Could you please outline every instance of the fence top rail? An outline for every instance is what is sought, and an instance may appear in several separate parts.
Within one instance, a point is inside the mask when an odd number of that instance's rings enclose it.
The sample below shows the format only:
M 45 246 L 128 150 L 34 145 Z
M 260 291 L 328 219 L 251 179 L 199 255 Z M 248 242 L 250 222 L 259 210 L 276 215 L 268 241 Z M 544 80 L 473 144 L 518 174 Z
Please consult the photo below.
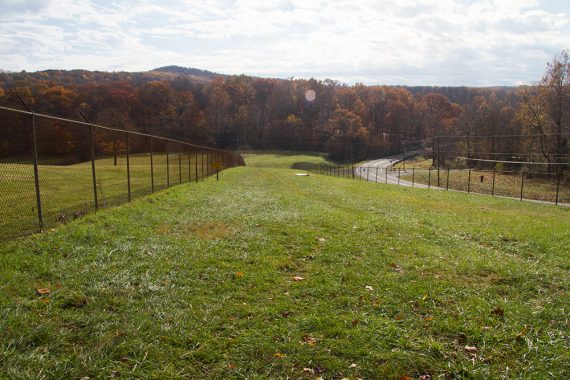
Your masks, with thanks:
M 168 141 L 177 143 L 204 150 L 233 154 L 232 152 L 199 145 L 183 141 L 170 138 L 153 135 L 140 132 L 118 129 L 87 122 L 60 117 L 23 110 L 4 106 L 0 106 L 0 110 L 4 110 L 43 118 L 77 124 L 87 126 L 91 126 L 110 131 L 124 133 Z

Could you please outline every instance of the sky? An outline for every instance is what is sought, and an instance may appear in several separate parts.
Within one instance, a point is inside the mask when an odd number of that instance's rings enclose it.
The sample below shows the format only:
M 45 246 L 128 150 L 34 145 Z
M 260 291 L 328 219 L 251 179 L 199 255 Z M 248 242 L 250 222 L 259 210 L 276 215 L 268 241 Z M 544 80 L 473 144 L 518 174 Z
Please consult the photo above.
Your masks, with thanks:
M 57 69 L 79 69 L 113 71 L 144 71 L 168 65 L 198 68 L 226 74 L 244 74 L 264 77 L 333 79 L 346 84 L 355 83 L 397 85 L 477 86 L 530 84 L 538 81 L 545 71 L 547 63 L 561 50 L 570 48 L 570 0 L 402 0 L 394 1 L 372 0 L 255 0 L 251 1 L 177 0 L 168 1 L 0 0 L 0 68 L 9 71 Z

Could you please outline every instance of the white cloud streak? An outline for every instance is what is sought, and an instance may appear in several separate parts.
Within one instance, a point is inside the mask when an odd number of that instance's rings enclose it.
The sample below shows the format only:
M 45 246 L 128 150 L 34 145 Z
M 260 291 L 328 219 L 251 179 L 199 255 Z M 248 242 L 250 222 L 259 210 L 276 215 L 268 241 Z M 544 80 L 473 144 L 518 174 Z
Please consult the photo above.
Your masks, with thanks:
M 397 2 L 376 0 L 345 1 L 303 0 L 279 1 L 131 1 L 108 2 L 83 0 L 35 1 L 4 0 L 0 5 L 0 68 L 12 70 L 70 69 L 74 68 L 135 71 L 173 64 L 195 67 L 231 74 L 246 74 L 279 77 L 327 77 L 351 83 L 359 81 L 371 84 L 448 85 L 509 85 L 533 82 L 540 77 L 548 60 L 557 52 L 570 46 L 570 7 L 551 9 L 547 4 L 537 0 L 401 0 Z

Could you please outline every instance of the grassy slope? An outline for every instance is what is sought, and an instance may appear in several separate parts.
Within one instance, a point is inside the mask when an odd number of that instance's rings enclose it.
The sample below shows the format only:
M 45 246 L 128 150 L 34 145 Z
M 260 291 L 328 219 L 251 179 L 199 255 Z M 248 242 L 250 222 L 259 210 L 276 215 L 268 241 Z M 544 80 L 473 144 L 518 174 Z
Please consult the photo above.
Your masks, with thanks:
M 219 183 L 212 178 L 202 183 L 182 185 L 120 207 L 90 215 L 50 233 L 0 246 L 0 291 L 0 378 L 158 377 L 165 378 L 233 378 L 302 377 L 396 378 L 419 375 L 470 377 L 561 378 L 570 373 L 568 346 L 570 209 L 460 194 L 394 187 L 322 176 L 296 177 L 292 170 L 264 168 L 262 157 L 249 157 L 250 166 L 224 172 Z M 42 286 L 52 291 L 46 301 L 33 292 Z M 464 352 L 465 345 L 477 347 L 476 357 Z M 304 276 L 304 281 L 293 281 L 293 276 Z

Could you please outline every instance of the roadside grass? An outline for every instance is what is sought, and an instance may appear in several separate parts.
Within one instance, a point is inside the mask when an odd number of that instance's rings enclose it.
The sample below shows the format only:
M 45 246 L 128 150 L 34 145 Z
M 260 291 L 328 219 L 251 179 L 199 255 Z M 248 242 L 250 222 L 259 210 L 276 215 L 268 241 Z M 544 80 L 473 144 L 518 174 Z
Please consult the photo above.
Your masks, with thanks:
M 94 196 L 91 167 L 91 161 L 72 165 L 38 165 L 40 189 L 45 226 L 49 227 L 94 210 Z M 38 223 L 33 168 L 31 164 L 1 162 L 0 167 L 0 190 L 2 207 L 0 207 L 0 240 L 31 233 L 38 230 Z M 118 156 L 116 167 L 112 158 L 101 158 L 95 161 L 99 207 L 106 207 L 126 202 L 128 198 L 127 171 L 126 156 Z M 186 154 L 180 156 L 181 163 L 179 171 L 178 154 L 170 154 L 168 173 L 166 154 L 155 154 L 153 158 L 155 191 L 183 182 L 196 179 L 196 159 L 192 154 L 189 160 Z M 150 155 L 146 154 L 130 155 L 129 161 L 131 176 L 131 193 L 133 198 L 152 193 Z M 202 176 L 202 164 L 199 157 L 198 164 L 198 177 Z
M 409 182 L 413 179 L 415 183 L 428 184 L 454 190 L 467 191 L 483 194 L 493 194 L 500 196 L 519 198 L 521 194 L 521 184 L 522 178 L 520 173 L 495 173 L 495 184 L 493 192 L 493 171 L 472 169 L 470 178 L 468 170 L 450 170 L 448 177 L 446 169 L 433 169 L 430 174 L 427 170 L 416 170 L 412 173 L 411 167 L 406 167 L 406 173 L 402 172 L 401 178 Z M 538 175 L 526 175 L 522 187 L 524 199 L 529 199 L 553 202 L 556 200 L 557 182 L 556 176 L 545 177 Z M 570 179 L 567 175 L 560 183 L 558 198 L 560 203 L 570 203 Z
M 246 156 L 248 166 L 222 172 L 219 183 L 211 178 L 203 182 L 181 185 L 113 209 L 99 211 L 48 233 L 0 245 L 0 378 L 309 378 L 417 378 L 428 373 L 434 378 L 567 378 L 570 373 L 568 338 L 570 247 L 570 209 L 518 202 L 511 200 L 382 185 L 318 175 L 297 178 L 294 171 L 261 166 L 303 160 L 294 156 L 278 157 Z M 49 288 L 49 296 L 36 295 L 37 288 Z
M 406 159 L 405 162 L 399 162 L 394 165 L 395 169 L 401 168 L 402 169 L 410 169 L 414 167 L 418 169 L 429 169 L 433 166 L 433 161 L 431 158 L 423 156 L 424 155 L 419 155 Z

